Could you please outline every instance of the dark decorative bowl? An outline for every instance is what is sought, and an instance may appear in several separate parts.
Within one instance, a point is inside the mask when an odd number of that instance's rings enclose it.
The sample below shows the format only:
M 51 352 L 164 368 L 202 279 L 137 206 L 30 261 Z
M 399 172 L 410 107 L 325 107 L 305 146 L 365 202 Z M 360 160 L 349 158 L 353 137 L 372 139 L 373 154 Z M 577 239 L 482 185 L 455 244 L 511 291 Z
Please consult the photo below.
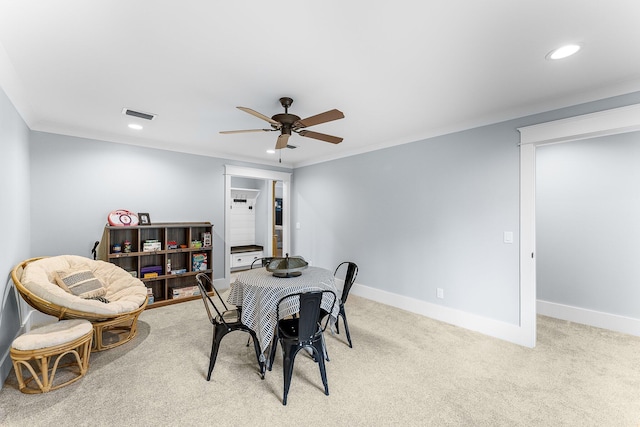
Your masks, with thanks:
M 288 256 L 284 258 L 273 258 L 266 267 L 267 271 L 271 272 L 276 277 L 288 278 L 289 277 L 296 277 L 301 275 L 303 270 L 307 268 L 309 264 L 301 257 L 290 257 Z

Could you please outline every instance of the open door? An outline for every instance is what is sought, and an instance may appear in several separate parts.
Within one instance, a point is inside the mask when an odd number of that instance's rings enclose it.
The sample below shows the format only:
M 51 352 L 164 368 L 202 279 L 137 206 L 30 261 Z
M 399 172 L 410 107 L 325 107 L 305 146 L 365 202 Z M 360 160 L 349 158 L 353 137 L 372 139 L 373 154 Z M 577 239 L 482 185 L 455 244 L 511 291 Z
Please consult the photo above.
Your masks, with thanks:
M 277 181 L 272 181 L 272 216 L 273 220 L 272 225 L 272 257 L 282 257 L 283 235 L 284 231 L 283 226 L 283 214 L 282 183 Z

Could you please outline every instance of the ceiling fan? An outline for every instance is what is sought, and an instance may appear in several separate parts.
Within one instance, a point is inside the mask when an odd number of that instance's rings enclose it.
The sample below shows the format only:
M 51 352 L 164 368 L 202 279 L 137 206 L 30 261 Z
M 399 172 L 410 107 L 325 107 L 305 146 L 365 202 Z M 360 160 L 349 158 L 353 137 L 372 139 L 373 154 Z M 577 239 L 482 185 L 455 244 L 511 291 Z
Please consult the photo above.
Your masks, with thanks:
M 342 142 L 343 138 L 311 131 L 303 129 L 308 127 L 344 118 L 344 114 L 340 111 L 336 109 L 331 110 L 303 119 L 296 115 L 287 113 L 293 102 L 293 98 L 283 97 L 279 100 L 285 112 L 269 117 L 249 108 L 237 106 L 237 108 L 266 121 L 271 124 L 271 128 L 228 131 L 221 131 L 220 134 L 229 134 L 250 132 L 275 131 L 280 131 L 275 148 L 280 149 L 287 147 L 289 137 L 294 132 L 302 136 L 311 138 L 335 144 Z

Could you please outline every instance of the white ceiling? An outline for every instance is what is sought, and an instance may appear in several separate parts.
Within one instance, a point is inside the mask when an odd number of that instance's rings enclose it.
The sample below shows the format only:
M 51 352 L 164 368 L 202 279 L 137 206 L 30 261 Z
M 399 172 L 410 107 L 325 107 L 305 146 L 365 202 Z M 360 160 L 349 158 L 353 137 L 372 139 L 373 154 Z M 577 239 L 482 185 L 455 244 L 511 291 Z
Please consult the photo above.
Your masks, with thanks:
M 173 2 L 153 0 L 0 0 L 0 84 L 31 129 L 82 137 L 211 156 L 277 164 L 278 154 L 268 155 L 266 150 L 275 146 L 277 132 L 220 135 L 218 131 L 269 127 L 267 123 L 234 107 L 245 106 L 269 116 L 284 112 L 277 99 L 287 95 L 295 100 L 289 112 L 304 118 L 334 108 L 344 111 L 345 118 L 308 129 L 345 138 L 339 146 L 293 134 L 289 142 L 299 148 L 282 150 L 282 166 L 299 166 L 422 139 L 428 137 L 583 102 L 640 90 L 640 0 L 428 0 L 365 1 L 245 0 L 226 1 L 184 0 Z M 574 56 L 554 63 L 544 58 L 549 51 L 567 42 L 581 42 L 584 49 Z M 123 108 L 158 114 L 156 120 L 149 122 L 122 115 Z M 139 132 L 126 127 L 131 121 L 145 125 Z

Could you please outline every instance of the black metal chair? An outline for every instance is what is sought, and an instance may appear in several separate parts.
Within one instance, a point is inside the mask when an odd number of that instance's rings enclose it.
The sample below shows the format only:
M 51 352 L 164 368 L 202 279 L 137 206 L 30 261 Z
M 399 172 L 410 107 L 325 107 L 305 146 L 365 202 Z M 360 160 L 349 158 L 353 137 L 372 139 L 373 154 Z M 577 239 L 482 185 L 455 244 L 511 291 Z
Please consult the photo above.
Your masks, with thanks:
M 269 371 L 272 368 L 278 342 L 282 345 L 283 365 L 284 385 L 283 405 L 286 405 L 292 377 L 295 357 L 302 348 L 310 348 L 314 359 L 318 364 L 326 396 L 329 395 L 324 356 L 323 333 L 327 326 L 329 319 L 327 318 L 323 325 L 318 321 L 322 299 L 326 296 L 332 299 L 332 310 L 337 298 L 333 291 L 325 290 L 318 290 L 292 294 L 281 299 L 278 304 L 276 312 L 277 318 L 280 319 L 280 310 L 283 303 L 291 303 L 294 298 L 299 298 L 299 316 L 292 318 L 286 318 L 278 321 L 276 333 L 272 342 L 270 356 L 268 363 Z
M 334 272 L 334 277 L 337 276 L 339 271 L 343 265 L 347 265 L 344 280 L 344 284 L 340 301 L 338 318 L 336 320 L 335 326 L 337 335 L 339 333 L 339 323 L 340 317 L 342 317 L 349 346 L 352 348 L 352 342 L 345 310 L 344 305 L 347 300 L 350 290 L 356 279 L 358 272 L 358 267 L 354 262 L 346 261 L 338 265 Z M 329 314 L 325 311 L 321 309 L 321 318 L 323 318 Z M 341 271 L 345 271 L 344 267 Z
M 215 288 L 209 275 L 205 273 L 200 273 L 196 275 L 196 279 L 209 319 L 213 326 L 213 338 L 209 366 L 207 376 L 207 381 L 209 381 L 215 364 L 220 343 L 223 337 L 230 332 L 237 331 L 243 331 L 249 333 L 253 339 L 256 355 L 259 365 L 262 378 L 264 380 L 265 366 L 265 362 L 260 361 L 261 351 L 255 332 L 241 322 L 240 311 L 236 309 L 229 309 L 225 303 L 221 296 Z M 224 309 L 221 312 L 207 292 L 208 285 L 212 289 L 217 296 Z
M 252 263 L 250 269 L 253 269 L 257 262 L 260 261 L 260 267 L 265 267 L 275 258 L 271 257 L 264 257 L 262 258 L 256 258 Z

